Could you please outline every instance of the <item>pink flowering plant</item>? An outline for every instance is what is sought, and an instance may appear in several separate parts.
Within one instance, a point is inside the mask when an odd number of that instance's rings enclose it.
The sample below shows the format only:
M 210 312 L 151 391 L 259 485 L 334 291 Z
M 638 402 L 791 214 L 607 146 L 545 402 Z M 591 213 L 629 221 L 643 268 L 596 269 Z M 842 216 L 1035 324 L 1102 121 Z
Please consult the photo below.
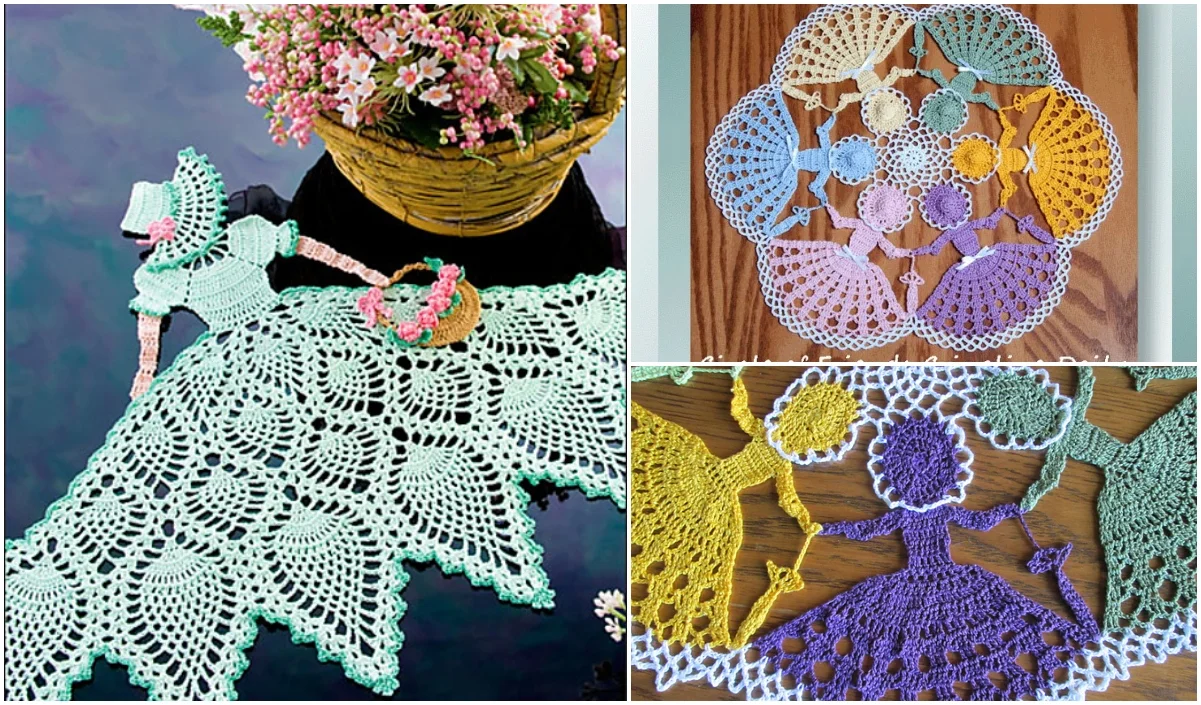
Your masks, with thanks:
M 469 155 L 487 143 L 512 138 L 522 147 L 543 133 L 573 125 L 587 101 L 600 59 L 618 60 L 625 50 L 602 31 L 598 5 L 229 5 L 185 6 L 207 12 L 197 23 L 237 51 L 252 82 L 247 100 L 268 111 L 269 131 L 276 144 L 308 144 L 318 112 L 340 117 L 342 124 L 353 129 L 368 126 L 431 148 L 453 144 Z

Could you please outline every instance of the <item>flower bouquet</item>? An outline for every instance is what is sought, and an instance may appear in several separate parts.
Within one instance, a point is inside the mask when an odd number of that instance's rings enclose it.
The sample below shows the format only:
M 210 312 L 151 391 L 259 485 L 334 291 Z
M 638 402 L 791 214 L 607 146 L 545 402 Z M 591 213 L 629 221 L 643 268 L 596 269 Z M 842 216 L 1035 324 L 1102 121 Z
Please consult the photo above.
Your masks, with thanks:
M 198 23 L 240 54 L 252 83 L 246 97 L 268 111 L 269 130 L 276 143 L 306 145 L 314 132 L 323 138 L 338 167 L 370 200 L 402 220 L 432 232 L 461 235 L 489 234 L 510 229 L 532 218 L 554 198 L 574 161 L 604 135 L 620 108 L 624 95 L 624 5 L 206 5 Z

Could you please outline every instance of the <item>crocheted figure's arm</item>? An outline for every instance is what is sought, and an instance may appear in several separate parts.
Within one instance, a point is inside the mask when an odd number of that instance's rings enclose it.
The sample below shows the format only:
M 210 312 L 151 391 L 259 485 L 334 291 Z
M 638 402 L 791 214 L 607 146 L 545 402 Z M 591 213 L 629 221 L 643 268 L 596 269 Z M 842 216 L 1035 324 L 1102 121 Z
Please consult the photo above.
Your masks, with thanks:
M 908 257 L 914 254 L 911 250 L 894 245 L 883 233 L 878 233 L 877 245 L 888 258 L 893 258 Z
M 876 537 L 889 534 L 900 528 L 904 510 L 897 508 L 884 515 L 874 519 L 826 523 L 822 525 L 822 535 L 841 535 L 853 540 L 866 541 Z
M 1019 505 L 1013 503 L 1000 505 L 988 510 L 981 511 L 969 510 L 959 506 L 948 506 L 948 520 L 966 528 L 981 531 L 988 531 L 1005 519 L 1019 517 L 1024 513 Z
M 950 240 L 954 231 L 948 230 L 941 233 L 934 241 L 927 245 L 912 250 L 911 254 L 915 256 L 926 255 L 935 255 L 941 252 L 942 250 Z
M 826 209 L 835 228 L 842 229 L 854 229 L 860 226 L 861 222 L 858 218 L 843 217 L 832 204 L 826 204 Z
M 1069 456 L 1069 447 L 1073 441 L 1072 435 L 1079 433 L 1088 433 L 1089 424 L 1085 417 L 1085 412 L 1090 404 L 1095 380 L 1091 368 L 1081 366 L 1078 370 L 1078 380 L 1076 394 L 1072 404 L 1072 417 L 1063 438 L 1047 449 L 1039 479 L 1031 485 L 1022 501 L 1022 507 L 1028 511 L 1034 508 L 1040 499 L 1048 492 L 1057 487 Z M 1089 462 L 1086 457 L 1077 457 L 1080 461 Z
M 1014 213 L 1006 209 L 1002 208 L 1015 222 L 1019 232 L 1030 235 L 1041 242 L 1052 245 L 1055 241 L 1053 236 L 1034 222 L 1034 217 L 1030 215 L 1019 217 Z
M 994 212 L 984 218 L 978 219 L 970 222 L 959 229 L 982 230 L 991 230 L 996 228 L 1002 219 L 1008 212 L 1004 207 L 998 207 Z
M 138 318 L 137 333 L 140 347 L 139 358 L 139 365 L 130 392 L 130 398 L 134 400 L 148 389 L 156 374 L 159 358 L 162 317 L 148 315 L 140 312 Z
M 357 276 L 373 286 L 384 287 L 389 286 L 389 279 L 381 273 L 368 267 L 354 259 L 338 252 L 327 245 L 306 236 L 299 236 L 295 254 L 323 263 L 340 270 Z

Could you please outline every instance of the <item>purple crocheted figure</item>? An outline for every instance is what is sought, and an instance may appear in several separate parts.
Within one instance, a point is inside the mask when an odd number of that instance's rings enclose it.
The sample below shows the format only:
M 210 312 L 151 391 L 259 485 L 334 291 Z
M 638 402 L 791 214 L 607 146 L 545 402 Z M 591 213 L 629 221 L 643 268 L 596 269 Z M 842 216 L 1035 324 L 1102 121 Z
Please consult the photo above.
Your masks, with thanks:
M 1033 216 L 1019 218 L 1003 208 L 999 208 L 990 215 L 944 231 L 932 244 L 913 250 L 914 255 L 938 254 L 949 241 L 962 255 L 961 261 L 948 269 L 934 291 L 916 312 L 917 317 L 935 329 L 949 332 L 959 336 L 974 336 L 1002 331 L 1018 325 L 1038 309 L 1040 304 L 1050 295 L 1060 263 L 1054 237 L 1033 223 Z M 926 213 L 934 224 L 945 227 L 962 219 L 968 205 L 963 195 L 953 187 L 941 185 L 930 190 L 925 201 Z M 1031 234 L 1040 244 L 997 243 L 981 248 L 976 231 L 995 228 L 1006 213 L 1015 219 L 1020 232 Z
M 896 227 L 908 217 L 908 199 L 901 191 L 889 185 L 882 185 L 864 199 L 859 218 L 844 217 L 831 205 L 827 204 L 826 209 L 835 228 L 854 229 L 847 245 L 827 241 L 797 240 L 777 238 L 770 242 L 770 264 L 774 287 L 781 292 L 784 303 L 798 319 L 808 321 L 823 329 L 842 336 L 872 336 L 886 333 L 908 320 L 916 303 L 916 283 L 909 285 L 915 294 L 910 308 L 903 307 L 894 293 L 890 281 L 880 267 L 868 260 L 868 254 L 878 246 L 888 258 L 911 257 L 910 251 L 892 244 L 883 233 Z
M 918 511 L 899 508 L 873 520 L 826 523 L 821 533 L 863 541 L 900 530 L 909 555 L 909 568 L 869 579 L 754 642 L 762 655 L 805 687 L 807 698 L 879 700 L 895 688 L 906 701 L 931 693 L 939 700 L 958 699 L 955 685 L 970 687 L 972 699 L 1014 699 L 1034 693 L 1052 682 L 1054 671 L 1099 634 L 1095 620 L 1061 569 L 1072 547 L 1039 549 L 1028 564 L 1033 573 L 1057 571 L 1061 591 L 1077 619 L 1076 625 L 1019 593 L 998 576 L 975 565 L 958 565 L 951 560 L 948 522 L 976 530 L 989 530 L 1005 518 L 1021 517 L 1020 507 L 1009 503 L 986 511 L 971 511 L 955 504 L 940 503 L 956 484 L 955 444 L 931 438 L 932 419 L 919 417 L 893 425 L 886 441 L 884 469 L 893 490 Z M 800 652 L 786 651 L 786 640 L 798 640 Z M 825 664 L 819 678 L 816 664 Z

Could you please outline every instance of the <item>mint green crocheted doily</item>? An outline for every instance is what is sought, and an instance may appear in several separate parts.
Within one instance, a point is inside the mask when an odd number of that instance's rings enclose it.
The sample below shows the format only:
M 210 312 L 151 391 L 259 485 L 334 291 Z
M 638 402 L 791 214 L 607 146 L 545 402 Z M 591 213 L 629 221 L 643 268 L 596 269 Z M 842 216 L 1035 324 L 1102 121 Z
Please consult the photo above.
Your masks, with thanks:
M 384 695 L 396 690 L 406 561 L 432 561 L 515 604 L 547 608 L 554 602 L 520 481 L 545 480 L 625 505 L 625 274 L 612 270 L 561 286 L 483 289 L 481 322 L 465 341 L 443 348 L 398 348 L 364 325 L 355 304 L 364 289 L 306 288 L 284 291 L 273 308 L 248 324 L 200 336 L 128 409 L 68 491 L 22 539 L 6 543 L 6 696 L 68 699 L 72 683 L 89 677 L 94 657 L 126 664 L 133 680 L 159 699 L 233 698 L 259 618 L 288 625 L 296 642 L 315 642 L 321 659 L 341 661 L 348 676 Z M 416 307 L 421 287 L 394 288 L 396 307 Z

